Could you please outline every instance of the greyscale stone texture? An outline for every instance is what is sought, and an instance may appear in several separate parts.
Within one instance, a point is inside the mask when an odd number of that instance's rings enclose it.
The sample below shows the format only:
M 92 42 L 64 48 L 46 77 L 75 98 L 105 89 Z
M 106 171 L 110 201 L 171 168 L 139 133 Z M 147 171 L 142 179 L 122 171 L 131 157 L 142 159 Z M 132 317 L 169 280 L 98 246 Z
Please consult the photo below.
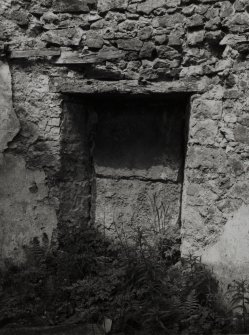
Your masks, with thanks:
M 22 245 L 35 236 L 42 238 L 45 232 L 52 242 L 56 237 L 70 232 L 71 227 L 91 218 L 89 199 L 92 178 L 88 157 L 90 153 L 80 145 L 76 127 L 72 128 L 68 109 L 65 105 L 65 97 L 72 93 L 84 96 L 88 94 L 113 94 L 150 96 L 173 93 L 178 101 L 183 93 L 188 95 L 190 117 L 180 211 L 182 254 L 194 253 L 201 256 L 204 262 L 212 266 L 218 277 L 224 281 L 248 275 L 249 267 L 249 112 L 249 2 L 245 0 L 227 1 L 205 0 L 54 0 L 0 1 L 0 70 L 1 130 L 0 137 L 1 159 L 0 173 L 1 223 L 0 231 L 1 249 L 1 258 L 10 257 L 21 258 Z M 128 194 L 126 182 L 122 188 L 123 192 Z M 12 93 L 10 87 L 10 73 L 12 77 Z M 84 116 L 84 102 L 80 111 Z

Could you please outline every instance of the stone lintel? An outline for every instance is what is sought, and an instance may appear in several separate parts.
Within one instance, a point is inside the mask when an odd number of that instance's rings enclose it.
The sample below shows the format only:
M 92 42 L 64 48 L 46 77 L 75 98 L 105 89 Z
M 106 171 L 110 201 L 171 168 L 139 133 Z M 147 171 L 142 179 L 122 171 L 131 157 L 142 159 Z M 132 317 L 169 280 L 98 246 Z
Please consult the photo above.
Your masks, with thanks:
M 74 81 L 68 80 L 63 80 L 58 78 L 51 83 L 53 91 L 65 94 L 81 94 L 85 95 L 98 94 L 120 94 L 139 95 L 162 94 L 178 94 L 176 93 L 189 94 L 200 93 L 204 92 L 207 85 L 206 81 L 201 80 L 199 81 L 182 81 L 166 82 L 146 83 L 142 84 L 135 80 L 106 81 L 94 80 L 86 80 L 86 79 Z

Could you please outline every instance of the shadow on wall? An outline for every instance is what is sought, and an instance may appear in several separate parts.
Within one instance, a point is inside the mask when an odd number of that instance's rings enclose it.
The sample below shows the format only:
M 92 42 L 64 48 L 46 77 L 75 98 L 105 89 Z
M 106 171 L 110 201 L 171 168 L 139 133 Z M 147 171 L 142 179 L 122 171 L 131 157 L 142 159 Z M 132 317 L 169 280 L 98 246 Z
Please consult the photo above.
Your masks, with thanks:
M 42 244 L 36 238 L 26 249 L 27 262 L 18 267 L 12 264 L 6 264 L 6 271 L 1 273 L 0 316 L 0 326 L 4 327 L 10 323 L 17 325 L 30 325 L 34 326 L 55 325 L 66 323 L 102 323 L 104 317 L 110 318 L 113 322 L 113 333 L 123 331 L 126 334 L 136 334 L 141 331 L 145 334 L 163 334 L 167 331 L 171 334 L 182 334 L 187 330 L 191 332 L 195 331 L 201 334 L 207 334 L 203 331 L 226 330 L 230 325 L 229 318 L 222 309 L 217 292 L 217 282 L 212 276 L 211 272 L 203 266 L 196 257 L 190 256 L 180 262 L 175 263 L 172 253 L 173 249 L 168 246 L 173 241 L 155 231 L 153 248 L 148 241 L 148 231 L 135 226 L 129 242 L 126 234 L 115 231 L 110 239 L 90 225 L 82 225 L 81 229 L 76 236 L 68 236 L 68 245 L 71 249 L 54 251 L 48 249 L 48 240 L 45 235 Z

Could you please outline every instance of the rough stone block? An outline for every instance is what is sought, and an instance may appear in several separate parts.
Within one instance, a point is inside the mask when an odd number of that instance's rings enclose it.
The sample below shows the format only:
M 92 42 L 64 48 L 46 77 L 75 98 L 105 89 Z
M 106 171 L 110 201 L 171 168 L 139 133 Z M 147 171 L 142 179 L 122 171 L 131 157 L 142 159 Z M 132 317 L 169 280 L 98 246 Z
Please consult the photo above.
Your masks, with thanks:
M 159 58 L 163 59 L 167 59 L 171 60 L 178 59 L 181 57 L 181 54 L 176 50 L 175 49 L 165 45 L 162 45 L 158 47 L 157 50 Z
M 51 44 L 65 46 L 78 46 L 81 40 L 83 33 L 83 31 L 79 28 L 67 28 L 69 29 L 52 30 L 45 33 L 41 36 L 41 39 Z
M 198 121 L 191 127 L 190 132 L 190 136 L 191 140 L 195 143 L 199 143 L 203 145 L 208 145 L 213 144 L 216 142 L 218 133 L 218 124 L 216 121 L 212 120 L 205 120 L 201 121 Z
M 191 168 L 199 169 L 200 168 L 206 168 L 218 171 L 224 171 L 224 166 L 226 163 L 227 157 L 225 151 L 221 149 L 217 149 L 198 146 L 194 146 L 190 147 L 187 154 L 186 165 L 186 169 Z
M 62 13 L 79 12 L 89 12 L 91 8 L 91 6 L 96 6 L 97 0 L 54 0 L 53 3 L 53 8 L 54 12 Z
M 191 110 L 191 114 L 193 118 L 200 120 L 204 120 L 209 119 L 218 120 L 221 118 L 222 114 L 223 105 L 222 101 L 216 100 L 196 99 L 192 102 Z
M 152 59 L 154 55 L 154 53 L 156 50 L 155 44 L 152 42 L 145 42 L 142 47 L 140 51 L 139 57 L 143 59 L 143 58 L 146 59 Z
M 97 7 L 99 12 L 106 12 L 110 10 L 122 10 L 122 11 L 126 9 L 128 5 L 128 0 L 98 0 L 98 5 Z
M 174 14 L 170 14 L 172 15 L 167 14 L 163 16 L 159 17 L 156 18 L 156 25 L 157 23 L 159 27 L 175 27 L 175 25 L 182 25 L 184 21 L 184 16 L 180 13 L 176 13 Z
M 224 38 L 220 41 L 220 45 L 236 45 L 238 43 L 245 42 L 247 41 L 247 37 L 245 36 L 238 35 L 232 34 L 228 34 L 224 36 Z
M 221 5 L 220 16 L 222 18 L 227 18 L 231 16 L 234 12 L 234 9 L 232 3 L 229 1 L 223 1 L 222 3 L 221 1 Z
M 103 47 L 104 41 L 102 37 L 101 37 L 99 33 L 91 31 L 88 31 L 86 35 L 86 45 L 91 49 L 101 49 Z
M 249 145 L 249 128 L 241 125 L 237 125 L 234 131 L 234 137 L 237 142 Z
M 13 10 L 11 13 L 11 17 L 19 26 L 23 27 L 28 26 L 29 22 L 29 17 L 27 12 L 23 10 L 19 9 L 20 10 Z
M 142 48 L 143 44 L 143 42 L 136 38 L 131 38 L 133 39 L 121 39 L 117 40 L 117 43 L 119 48 L 125 50 L 134 51 L 138 51 Z
M 149 27 L 144 27 L 144 28 L 138 31 L 138 35 L 139 39 L 143 41 L 148 40 L 151 36 L 153 32 L 153 29 L 152 28 L 148 26 Z
M 166 1 L 164 0 L 148 0 L 139 4 L 138 3 L 137 11 L 140 13 L 149 14 L 155 9 L 162 7 L 166 4 Z
M 244 180 L 246 181 L 241 181 L 237 180 L 237 181 L 229 191 L 228 196 L 229 198 L 236 199 L 241 199 L 245 204 L 249 205 L 249 188 L 248 177 Z
M 126 53 L 126 52 L 123 51 L 113 47 L 104 46 L 99 52 L 98 54 L 98 58 L 102 60 L 108 60 L 121 59 L 125 57 Z
M 194 46 L 198 44 L 203 42 L 205 37 L 205 32 L 204 30 L 202 31 L 196 31 L 188 33 L 187 37 L 187 41 L 189 45 Z
M 226 25 L 230 30 L 231 32 L 238 33 L 243 33 L 243 32 L 248 30 L 249 24 L 248 17 L 248 13 L 244 12 L 246 13 L 238 13 L 234 15 L 229 17 L 230 18 L 226 21 Z

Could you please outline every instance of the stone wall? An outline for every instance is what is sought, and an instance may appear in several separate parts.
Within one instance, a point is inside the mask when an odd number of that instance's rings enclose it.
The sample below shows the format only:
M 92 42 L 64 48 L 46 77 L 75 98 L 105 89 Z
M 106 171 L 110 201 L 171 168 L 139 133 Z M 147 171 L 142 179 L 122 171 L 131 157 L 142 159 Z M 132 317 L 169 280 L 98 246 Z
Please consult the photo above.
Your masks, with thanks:
M 2 59 L 0 68 L 1 130 L 0 138 L 1 160 L 0 186 L 1 206 L 1 225 L 2 257 L 20 255 L 21 245 L 27 243 L 32 237 L 47 234 L 51 239 L 67 221 L 61 218 L 63 188 L 74 174 L 68 175 L 68 180 L 62 178 L 64 145 L 63 110 L 63 101 L 68 94 L 101 94 L 150 95 L 187 92 L 191 97 L 188 147 L 186 155 L 181 220 L 183 254 L 191 252 L 202 255 L 205 262 L 212 265 L 220 278 L 238 277 L 249 272 L 247 256 L 249 249 L 248 222 L 249 190 L 249 126 L 248 63 L 249 4 L 247 0 L 226 1 L 206 0 L 45 0 L 8 0 L 0 4 L 0 54 Z M 88 211 L 89 204 L 82 201 L 81 205 Z M 12 103 L 9 67 L 12 77 Z M 71 210 L 74 208 L 73 201 L 69 200 Z

